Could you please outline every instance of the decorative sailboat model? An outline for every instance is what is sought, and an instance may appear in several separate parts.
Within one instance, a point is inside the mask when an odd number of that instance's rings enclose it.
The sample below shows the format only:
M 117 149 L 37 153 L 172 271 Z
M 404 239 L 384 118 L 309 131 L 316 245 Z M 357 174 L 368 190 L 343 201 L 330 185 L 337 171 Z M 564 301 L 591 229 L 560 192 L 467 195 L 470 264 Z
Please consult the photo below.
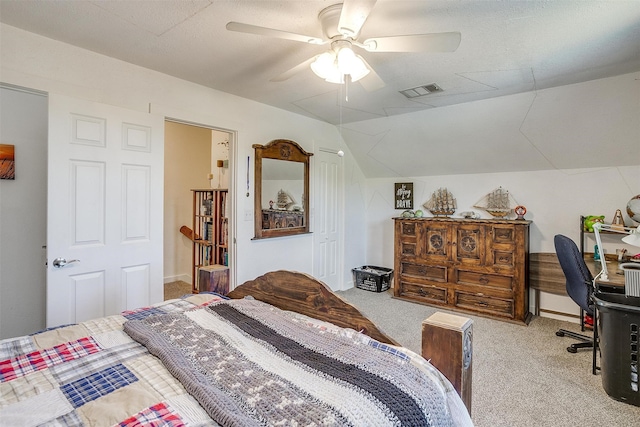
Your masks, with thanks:
M 435 216 L 448 216 L 453 214 L 457 208 L 456 201 L 451 192 L 450 192 L 445 188 L 441 188 L 434 192 L 429 200 L 423 204 L 423 207 L 430 211 Z
M 289 193 L 281 189 L 278 193 L 277 196 L 277 200 L 276 205 L 278 209 L 282 210 L 286 210 L 291 206 L 295 204 L 295 200 L 293 198 Z
M 495 217 L 505 217 L 513 210 L 513 206 L 517 205 L 517 204 L 509 192 L 501 187 L 499 187 L 486 195 L 473 206 L 485 210 Z

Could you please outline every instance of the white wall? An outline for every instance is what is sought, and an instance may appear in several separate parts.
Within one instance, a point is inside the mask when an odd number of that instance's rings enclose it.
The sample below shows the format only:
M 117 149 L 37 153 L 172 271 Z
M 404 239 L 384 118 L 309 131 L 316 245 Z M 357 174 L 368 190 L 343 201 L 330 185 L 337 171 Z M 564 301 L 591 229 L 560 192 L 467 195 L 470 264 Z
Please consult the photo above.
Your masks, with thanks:
M 318 146 L 345 150 L 335 126 L 207 88 L 166 75 L 1 24 L 0 29 L 0 81 L 48 92 L 52 92 L 141 111 L 150 111 L 167 117 L 234 131 L 236 136 L 235 153 L 230 157 L 237 159 L 232 180 L 238 181 L 238 193 L 235 201 L 236 247 L 237 284 L 274 269 L 289 269 L 313 273 L 313 234 L 257 241 L 253 240 L 253 218 L 246 215 L 253 212 L 253 144 L 265 144 L 274 139 L 291 139 L 300 144 L 306 151 L 313 152 Z M 351 251 L 347 240 L 345 252 L 349 254 L 346 267 L 362 262 L 363 251 Z M 352 159 L 344 163 L 352 177 L 363 177 Z M 357 239 L 357 249 L 363 244 L 362 234 L 353 234 L 350 229 L 345 236 Z M 354 197 L 356 207 L 351 209 L 351 199 L 347 199 L 347 212 L 354 210 L 361 211 L 358 197 Z M 246 198 L 247 158 L 249 158 L 250 196 Z M 357 179 L 348 185 L 357 185 L 362 182 Z M 311 210 L 315 202 L 312 193 Z
M 216 130 L 211 130 L 211 174 L 214 176 L 210 183 L 211 188 L 219 188 L 228 189 L 230 184 L 229 177 L 229 147 L 231 136 L 229 133 Z M 223 160 L 223 167 L 218 169 L 217 164 L 218 160 Z
M 46 278 L 45 259 L 47 196 L 46 178 L 47 174 L 47 147 L 48 101 L 46 96 L 4 88 L 0 89 L 0 143 L 15 145 L 15 180 L 0 180 L 0 339 L 26 334 L 45 328 L 45 284 Z
M 346 146 L 337 147 L 345 152 L 343 159 L 344 172 L 343 176 L 345 216 L 344 221 L 345 246 L 344 251 L 344 271 L 343 282 L 346 287 L 353 287 L 353 280 L 352 269 L 366 265 L 368 261 L 367 249 L 370 238 L 367 231 L 367 181 L 362 171 L 357 164 L 353 155 Z

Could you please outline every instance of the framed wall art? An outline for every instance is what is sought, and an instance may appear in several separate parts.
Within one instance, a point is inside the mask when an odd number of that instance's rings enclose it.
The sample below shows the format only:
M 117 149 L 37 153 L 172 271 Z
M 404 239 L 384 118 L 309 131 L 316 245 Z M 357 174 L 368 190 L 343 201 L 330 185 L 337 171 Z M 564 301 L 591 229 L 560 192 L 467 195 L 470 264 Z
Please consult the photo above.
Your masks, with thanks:
M 0 179 L 15 180 L 15 145 L 0 144 Z
M 401 210 L 413 209 L 413 183 L 395 183 L 395 209 L 403 209 Z

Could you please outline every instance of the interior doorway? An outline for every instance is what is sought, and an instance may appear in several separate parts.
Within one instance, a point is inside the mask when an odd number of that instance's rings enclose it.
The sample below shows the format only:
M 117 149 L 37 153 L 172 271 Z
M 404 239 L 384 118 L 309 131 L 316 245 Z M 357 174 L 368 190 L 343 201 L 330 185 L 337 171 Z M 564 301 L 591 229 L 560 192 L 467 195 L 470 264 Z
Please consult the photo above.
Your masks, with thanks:
M 226 215 L 228 219 L 229 236 L 233 236 L 233 210 L 232 161 L 235 132 L 223 129 L 166 118 L 165 123 L 164 203 L 164 266 L 165 300 L 191 292 L 192 274 L 192 240 L 179 230 L 184 226 L 191 228 L 193 221 L 193 196 L 192 189 L 228 189 Z M 229 267 L 230 283 L 234 283 L 235 272 L 233 267 L 234 251 L 231 243 L 227 263 Z

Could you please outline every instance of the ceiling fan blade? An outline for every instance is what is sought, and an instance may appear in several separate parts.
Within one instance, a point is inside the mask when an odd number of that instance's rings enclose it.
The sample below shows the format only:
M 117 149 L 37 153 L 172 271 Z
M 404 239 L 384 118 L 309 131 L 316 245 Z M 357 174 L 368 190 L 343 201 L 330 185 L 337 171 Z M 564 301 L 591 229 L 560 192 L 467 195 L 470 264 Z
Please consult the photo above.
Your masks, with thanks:
M 461 40 L 461 34 L 458 32 L 446 32 L 439 33 L 412 35 L 381 37 L 366 39 L 362 44 L 367 51 L 374 52 L 454 52 L 458 47 Z
M 338 32 L 347 37 L 356 38 L 369 15 L 377 0 L 344 0 L 340 17 L 338 24 Z
M 321 45 L 327 43 L 320 38 L 304 35 L 278 30 L 247 24 L 235 22 L 229 22 L 226 26 L 227 30 L 245 33 L 249 33 L 259 35 L 302 42 L 307 43 Z
M 370 71 L 366 76 L 358 81 L 367 92 L 372 92 L 382 88 L 386 85 L 384 81 L 381 78 L 364 58 L 361 58 L 362 60 Z
M 292 77 L 292 76 L 309 68 L 311 64 L 317 57 L 314 56 L 279 75 L 269 80 L 272 82 L 279 82 L 284 81 Z

